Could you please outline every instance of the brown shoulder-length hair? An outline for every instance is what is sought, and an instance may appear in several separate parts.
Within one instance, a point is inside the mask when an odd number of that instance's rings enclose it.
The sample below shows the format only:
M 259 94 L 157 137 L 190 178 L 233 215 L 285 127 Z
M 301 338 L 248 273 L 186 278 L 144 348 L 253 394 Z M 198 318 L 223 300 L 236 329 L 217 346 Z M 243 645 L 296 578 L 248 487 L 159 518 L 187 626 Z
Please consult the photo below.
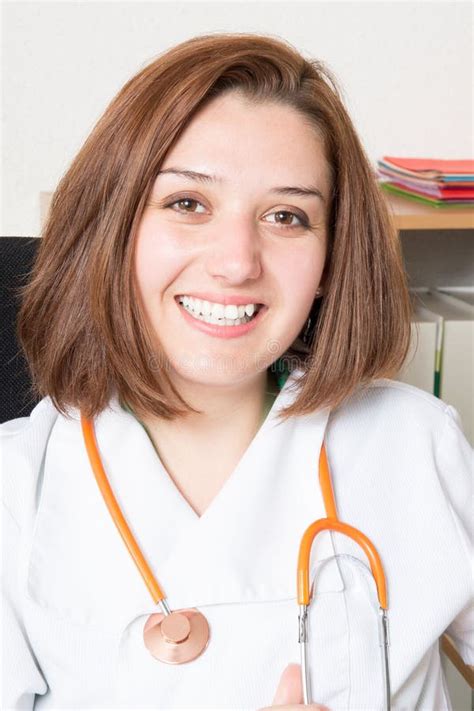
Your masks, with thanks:
M 322 141 L 332 180 L 324 297 L 315 302 L 310 313 L 314 326 L 306 349 L 298 339 L 284 356 L 290 367 L 304 370 L 294 402 L 280 413 L 282 418 L 310 413 L 323 406 L 337 407 L 357 388 L 375 378 L 394 376 L 402 364 L 409 348 L 411 307 L 397 233 L 366 155 L 341 98 L 337 82 L 322 61 L 304 58 L 292 45 L 276 37 L 251 33 L 213 33 L 194 37 L 166 51 L 127 82 L 106 109 L 55 190 L 30 280 L 23 290 L 16 332 L 30 368 L 35 397 L 50 396 L 57 409 L 68 418 L 68 407 L 79 408 L 86 417 L 94 417 L 106 407 L 113 393 L 139 414 L 149 413 L 168 419 L 194 411 L 172 385 L 165 368 L 157 368 L 156 346 L 138 294 L 133 267 L 137 229 L 155 179 L 167 154 L 197 110 L 214 97 L 235 89 L 252 102 L 276 101 L 294 108 L 313 125 Z

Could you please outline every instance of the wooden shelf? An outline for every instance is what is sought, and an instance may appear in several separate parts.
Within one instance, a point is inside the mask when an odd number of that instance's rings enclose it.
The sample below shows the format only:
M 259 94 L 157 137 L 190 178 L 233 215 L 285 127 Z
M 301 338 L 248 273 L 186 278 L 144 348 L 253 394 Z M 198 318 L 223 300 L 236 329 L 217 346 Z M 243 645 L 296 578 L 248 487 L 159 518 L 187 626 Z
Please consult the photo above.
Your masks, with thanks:
M 474 689 L 474 666 L 466 664 L 455 647 L 451 639 L 447 634 L 443 634 L 441 638 L 441 648 L 442 650 L 472 689 Z
M 474 207 L 435 207 L 381 190 L 387 201 L 396 226 L 400 230 L 426 230 L 449 229 L 474 229 Z

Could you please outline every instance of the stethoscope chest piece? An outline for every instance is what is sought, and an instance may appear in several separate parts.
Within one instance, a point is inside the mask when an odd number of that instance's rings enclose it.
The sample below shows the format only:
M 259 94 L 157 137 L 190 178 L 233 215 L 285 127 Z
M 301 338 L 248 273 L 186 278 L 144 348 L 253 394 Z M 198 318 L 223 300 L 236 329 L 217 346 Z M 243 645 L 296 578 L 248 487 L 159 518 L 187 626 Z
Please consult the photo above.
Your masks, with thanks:
M 210 635 L 208 622 L 203 614 L 196 609 L 192 608 L 170 612 L 168 615 L 157 613 L 151 615 L 145 624 L 143 632 L 145 645 L 153 657 L 165 663 L 172 664 L 180 664 L 194 660 L 202 654 L 208 645 Z

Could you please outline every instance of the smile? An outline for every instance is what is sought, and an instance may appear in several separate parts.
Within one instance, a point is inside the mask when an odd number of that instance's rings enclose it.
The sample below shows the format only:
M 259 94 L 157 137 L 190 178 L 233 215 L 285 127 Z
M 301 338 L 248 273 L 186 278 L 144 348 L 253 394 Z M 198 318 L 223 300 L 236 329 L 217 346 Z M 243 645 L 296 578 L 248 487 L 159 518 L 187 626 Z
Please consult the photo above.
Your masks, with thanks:
M 255 328 L 261 320 L 268 308 L 262 304 L 228 305 L 206 302 L 184 296 L 179 296 L 175 299 L 181 313 L 188 324 L 209 335 L 224 338 L 230 338 L 242 336 Z

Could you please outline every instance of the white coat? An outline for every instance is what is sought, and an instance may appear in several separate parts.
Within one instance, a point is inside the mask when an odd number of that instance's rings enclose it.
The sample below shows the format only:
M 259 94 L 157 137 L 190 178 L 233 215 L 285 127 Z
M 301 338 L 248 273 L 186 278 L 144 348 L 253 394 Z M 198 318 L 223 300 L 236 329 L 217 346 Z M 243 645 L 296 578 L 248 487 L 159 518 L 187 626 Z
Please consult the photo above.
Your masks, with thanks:
M 331 415 L 327 409 L 277 425 L 276 411 L 295 397 L 294 384 L 300 371 L 293 372 L 235 470 L 201 518 L 197 515 L 174 485 L 143 426 L 113 398 L 95 422 L 97 441 L 109 480 L 126 518 L 172 609 L 197 607 L 207 616 L 212 637 L 202 657 L 175 667 L 155 660 L 143 645 L 143 627 L 149 614 L 159 612 L 109 515 L 88 462 L 77 410 L 65 419 L 45 397 L 27 418 L 15 419 L 1 425 L 4 514 L 4 607 L 3 708 L 70 709 L 74 708 L 257 709 L 271 704 L 282 670 L 291 662 L 300 663 L 296 593 L 297 554 L 302 533 L 311 522 L 326 515 L 318 482 L 318 459 L 324 430 L 340 520 L 357 527 L 372 539 L 384 563 L 388 587 L 392 708 L 398 710 L 451 708 L 440 663 L 439 638 L 447 627 L 466 663 L 474 663 L 471 597 L 471 449 L 461 431 L 456 410 L 421 390 L 383 378 L 360 390 Z M 376 593 L 363 552 L 344 536 L 325 532 L 316 538 L 310 559 L 316 594 L 310 612 L 310 663 L 314 701 L 336 709 L 381 709 L 383 696 Z

